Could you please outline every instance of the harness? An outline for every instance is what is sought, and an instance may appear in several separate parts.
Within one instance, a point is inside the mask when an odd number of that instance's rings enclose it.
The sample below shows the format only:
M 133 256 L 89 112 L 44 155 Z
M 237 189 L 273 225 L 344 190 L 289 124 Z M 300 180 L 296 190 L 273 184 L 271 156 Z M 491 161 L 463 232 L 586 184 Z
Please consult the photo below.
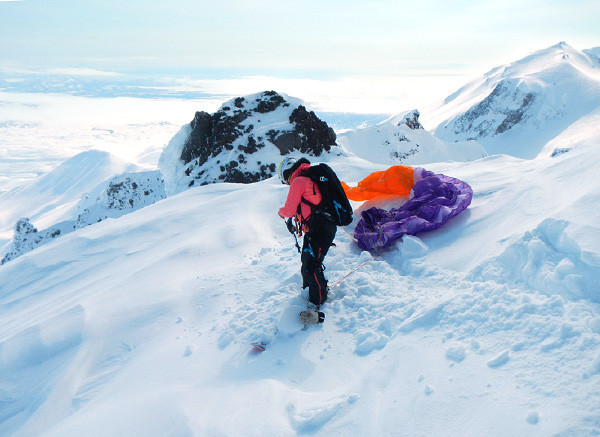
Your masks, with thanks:
M 333 222 L 331 215 L 323 209 L 319 207 L 323 201 L 323 197 L 319 204 L 315 204 L 309 201 L 303 197 L 301 197 L 301 202 L 298 206 L 297 210 L 297 214 L 300 218 L 300 224 L 310 227 L 309 225 L 313 220 L 313 216 L 319 215 L 329 221 Z M 308 205 L 311 209 L 311 214 L 305 219 L 303 218 L 301 208 L 302 203 Z M 297 176 L 303 176 L 308 178 L 312 183 L 313 194 L 316 195 L 317 193 L 315 188 L 316 184 L 307 174 L 306 171 L 302 173 Z

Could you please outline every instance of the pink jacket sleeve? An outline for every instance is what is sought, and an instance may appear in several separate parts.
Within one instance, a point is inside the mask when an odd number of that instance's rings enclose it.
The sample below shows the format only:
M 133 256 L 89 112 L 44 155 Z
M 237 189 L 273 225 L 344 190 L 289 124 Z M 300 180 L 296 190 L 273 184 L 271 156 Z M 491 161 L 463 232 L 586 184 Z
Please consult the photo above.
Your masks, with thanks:
M 286 201 L 283 207 L 279 209 L 279 214 L 284 217 L 290 218 L 296 215 L 298 210 L 298 205 L 300 205 L 302 196 L 305 190 L 308 183 L 312 183 L 309 178 L 303 177 L 297 177 L 292 180 Z

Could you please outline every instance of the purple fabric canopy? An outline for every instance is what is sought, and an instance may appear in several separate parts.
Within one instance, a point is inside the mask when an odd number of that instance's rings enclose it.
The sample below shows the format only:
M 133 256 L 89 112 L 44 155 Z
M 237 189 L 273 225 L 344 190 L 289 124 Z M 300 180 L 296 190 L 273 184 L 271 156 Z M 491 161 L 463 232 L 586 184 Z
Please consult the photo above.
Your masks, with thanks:
M 472 189 L 466 182 L 440 174 L 435 174 L 429 171 L 423 171 L 421 180 L 415 184 L 412 190 L 410 199 L 400 207 L 387 211 L 374 207 L 362 212 L 362 218 L 357 225 L 354 234 L 359 246 L 365 250 L 371 251 L 387 247 L 393 242 L 406 234 L 413 235 L 419 232 L 432 230 L 438 228 L 468 207 L 472 199 Z

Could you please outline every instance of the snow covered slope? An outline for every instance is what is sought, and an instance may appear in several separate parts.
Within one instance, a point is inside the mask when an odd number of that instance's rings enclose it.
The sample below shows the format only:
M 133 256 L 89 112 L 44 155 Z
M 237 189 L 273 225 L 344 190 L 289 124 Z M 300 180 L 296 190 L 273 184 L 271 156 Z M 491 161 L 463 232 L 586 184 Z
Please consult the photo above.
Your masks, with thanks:
M 17 220 L 23 217 L 27 217 L 43 228 L 60 221 L 72 218 L 74 209 L 84 194 L 89 193 L 102 182 L 115 175 L 127 171 L 136 171 L 137 167 L 118 159 L 106 152 L 93 150 L 78 154 L 64 162 L 49 172 L 20 187 L 4 192 L 0 192 L 0 241 L 12 237 L 12 233 Z
M 296 319 L 307 298 L 300 293 L 299 259 L 291 237 L 276 213 L 287 191 L 275 178 L 248 185 L 223 183 L 193 188 L 115 220 L 108 220 L 71 233 L 0 267 L 0 434 L 20 436 L 109 435 L 314 435 L 318 436 L 591 435 L 600 432 L 600 352 L 600 241 L 598 205 L 600 150 L 597 144 L 529 162 L 499 155 L 468 163 L 439 163 L 430 169 L 468 181 L 476 193 L 470 208 L 441 229 L 419 237 L 406 237 L 396 248 L 375 258 L 358 250 L 348 229 L 341 229 L 325 264 L 331 282 L 344 277 L 354 267 L 364 264 L 331 292 L 325 323 L 302 331 Z M 330 161 L 346 182 L 359 180 L 374 168 L 351 158 Z M 265 353 L 253 355 L 248 344 L 259 337 L 271 342 Z M 574 173 L 582 183 L 575 191 L 570 184 Z
M 13 240 L 1 262 L 3 264 L 12 260 L 38 247 L 48 243 L 52 240 L 81 228 L 98 223 L 109 218 L 118 218 L 124 215 L 152 204 L 166 197 L 166 193 L 161 173 L 157 171 L 147 171 L 145 172 L 125 173 L 113 177 L 100 184 L 90 193 L 84 194 L 72 213 L 73 218 L 58 222 L 40 231 L 31 222 L 29 218 L 20 218 L 16 225 Z
M 97 151 L 82 155 L 26 188 L 0 195 L 10 207 L 2 218 L 29 215 L 42 223 L 66 225 L 76 216 L 93 224 L 54 239 L 52 225 L 37 234 L 51 234 L 46 243 L 0 267 L 0 435 L 21 436 L 307 435 L 322 436 L 535 436 L 600 434 L 600 198 L 600 111 L 580 88 L 587 81 L 592 98 L 596 89 L 593 51 L 583 55 L 562 44 L 506 68 L 520 71 L 523 87 L 502 100 L 500 91 L 514 82 L 500 70 L 458 94 L 444 107 L 457 117 L 484 100 L 510 104 L 483 117 L 507 128 L 507 112 L 523 108 L 520 121 L 501 133 L 479 139 L 487 145 L 539 147 L 531 161 L 501 154 L 459 163 L 451 142 L 430 142 L 434 163 L 424 167 L 469 182 L 475 194 L 469 208 L 437 231 L 406 238 L 377 257 L 359 250 L 352 238 L 353 225 L 339 230 L 325 263 L 332 288 L 324 324 L 302 330 L 297 317 L 308 296 L 300 290 L 299 257 L 292 238 L 276 213 L 288 190 L 274 178 L 251 184 L 224 183 L 188 188 L 198 169 L 166 199 L 157 172 L 122 173 L 127 165 Z M 311 161 L 327 161 L 348 184 L 388 165 L 389 149 L 382 148 L 377 165 L 352 154 L 326 153 Z M 411 113 L 387 120 L 385 136 L 403 132 L 415 144 L 433 141 Z M 190 133 L 182 129 L 163 156 L 179 159 Z M 269 343 L 265 353 L 253 353 L 248 343 L 259 338 Z M 384 136 L 373 132 L 360 141 L 380 146 Z M 553 107 L 558 115 L 547 123 L 539 115 Z M 248 147 L 248 124 L 235 147 Z M 273 142 L 269 159 L 282 156 Z M 273 139 L 294 129 L 289 122 Z M 36 234 L 25 221 L 22 235 Z M 581 114 L 574 109 L 574 99 L 582 99 Z M 528 99 L 526 90 L 534 88 L 541 93 Z M 226 112 L 234 116 L 235 99 Z M 357 140 L 355 150 L 367 154 Z
M 483 144 L 490 154 L 502 153 L 524 158 L 533 158 L 540 152 L 543 146 L 575 122 L 600 108 L 600 65 L 597 57 L 591 51 L 581 52 L 562 42 L 508 65 L 494 68 L 482 77 L 473 81 L 445 99 L 442 105 L 425 115 L 425 125 L 434 130 L 436 136 L 447 141 L 460 141 L 474 139 Z
M 383 164 L 395 164 L 418 165 L 434 162 L 458 160 L 456 161 L 468 161 L 478 159 L 486 155 L 485 149 L 476 141 L 446 142 L 436 138 L 424 129 L 419 120 L 420 113 L 416 109 L 404 114 L 396 115 L 374 126 L 343 132 L 338 137 L 338 142 L 346 150 L 368 161 Z
M 0 245 L 3 264 L 54 239 L 73 231 L 109 218 L 117 218 L 132 211 L 142 208 L 166 197 L 163 178 L 159 171 L 137 171 L 140 167 L 122 162 L 106 152 L 89 151 L 83 152 L 68 160 L 52 171 L 17 189 L 8 192 L 0 193 L 0 207 L 4 210 L 3 219 L 3 235 L 10 236 L 13 241 L 9 244 Z M 131 173 L 122 173 L 128 169 Z

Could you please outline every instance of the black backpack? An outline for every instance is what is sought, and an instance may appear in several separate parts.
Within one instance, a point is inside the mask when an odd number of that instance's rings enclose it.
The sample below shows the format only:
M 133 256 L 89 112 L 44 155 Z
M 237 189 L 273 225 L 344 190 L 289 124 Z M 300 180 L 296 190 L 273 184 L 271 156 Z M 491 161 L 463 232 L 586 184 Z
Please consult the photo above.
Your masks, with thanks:
M 311 167 L 306 171 L 301 173 L 302 176 L 309 177 L 318 187 L 322 197 L 321 202 L 316 206 L 302 197 L 302 201 L 312 207 L 314 212 L 323 214 L 338 226 L 348 226 L 352 221 L 353 211 L 345 192 L 336 174 L 327 164 L 322 163 Z

